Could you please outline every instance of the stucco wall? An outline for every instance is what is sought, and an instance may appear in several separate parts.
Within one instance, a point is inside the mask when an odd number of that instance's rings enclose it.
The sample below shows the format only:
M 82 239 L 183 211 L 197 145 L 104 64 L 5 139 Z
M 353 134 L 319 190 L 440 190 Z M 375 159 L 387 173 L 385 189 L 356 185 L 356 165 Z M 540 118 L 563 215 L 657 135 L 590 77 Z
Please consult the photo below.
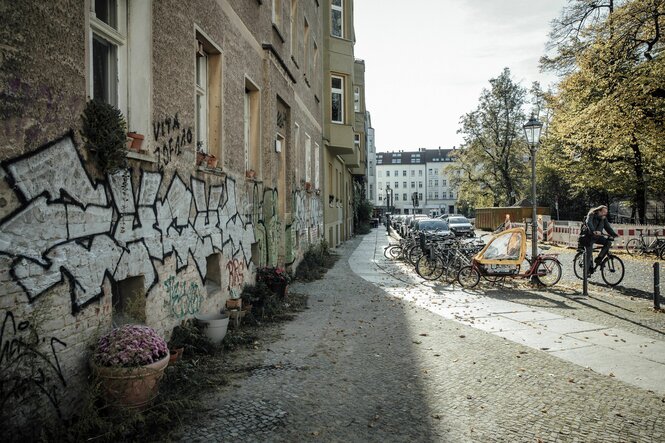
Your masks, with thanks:
M 238 13 L 231 8 L 240 2 L 174 1 L 153 2 L 152 17 L 152 62 L 151 130 L 142 154 L 130 157 L 129 169 L 110 175 L 101 174 L 82 144 L 80 117 L 86 102 L 86 11 L 80 2 L 18 2 L 2 6 L 0 88 L 2 92 L 0 149 L 0 313 L 3 321 L 0 358 L 2 419 L 13 424 L 32 423 L 52 417 L 68 417 L 74 412 L 87 385 L 89 346 L 119 318 L 113 304 L 116 283 L 140 276 L 133 288 L 146 300 L 142 320 L 166 337 L 177 323 L 199 312 L 219 311 L 228 297 L 241 291 L 243 284 L 253 281 L 255 266 L 267 264 L 296 265 L 309 242 L 318 242 L 323 232 L 323 209 L 317 192 L 307 192 L 295 171 L 304 171 L 305 155 L 294 151 L 293 124 L 299 123 L 302 150 L 305 132 L 322 147 L 320 109 L 309 86 L 292 79 L 269 51 L 260 48 L 264 38 L 272 39 L 268 3 L 244 2 Z M 197 28 L 222 51 L 221 168 L 210 172 L 195 165 L 195 57 Z M 261 180 L 246 179 L 244 163 L 243 103 L 246 78 L 251 78 L 261 92 Z M 288 141 L 281 154 L 274 151 L 277 109 L 288 110 L 284 131 Z M 219 253 L 218 282 L 209 281 L 207 258 Z M 296 78 L 298 71 L 282 47 L 276 51 Z

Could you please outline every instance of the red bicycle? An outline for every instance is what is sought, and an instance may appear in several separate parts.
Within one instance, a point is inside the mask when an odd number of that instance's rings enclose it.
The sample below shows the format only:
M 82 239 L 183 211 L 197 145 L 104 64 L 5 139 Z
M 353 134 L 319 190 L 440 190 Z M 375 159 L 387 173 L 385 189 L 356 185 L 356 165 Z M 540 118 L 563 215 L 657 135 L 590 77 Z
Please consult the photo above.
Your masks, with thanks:
M 481 276 L 489 279 L 504 278 L 517 278 L 528 279 L 533 278 L 544 286 L 553 286 L 560 280 L 562 273 L 562 267 L 556 254 L 538 254 L 535 259 L 529 260 L 529 269 L 525 272 L 520 274 L 520 267 L 525 259 L 526 251 L 526 234 L 523 228 L 515 228 L 498 233 L 492 237 L 483 250 L 473 258 L 471 264 L 460 269 L 457 276 L 457 280 L 463 288 L 473 288 L 479 283 Z

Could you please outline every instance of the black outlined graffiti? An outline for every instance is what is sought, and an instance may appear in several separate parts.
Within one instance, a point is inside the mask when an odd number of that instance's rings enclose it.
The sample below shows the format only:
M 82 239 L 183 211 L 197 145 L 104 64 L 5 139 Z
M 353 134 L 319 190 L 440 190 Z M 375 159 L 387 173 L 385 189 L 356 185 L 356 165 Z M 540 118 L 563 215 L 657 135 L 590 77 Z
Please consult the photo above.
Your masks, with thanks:
M 67 385 L 58 360 L 58 352 L 68 345 L 55 337 L 45 338 L 40 338 L 33 326 L 27 321 L 22 321 L 17 323 L 12 312 L 6 312 L 0 332 L 0 410 L 6 411 L 5 406 L 10 402 L 16 406 L 42 395 L 45 395 L 61 419 L 60 404 L 61 392 Z M 48 343 L 49 350 L 45 352 L 40 351 L 41 343 Z
M 27 155 L 2 163 L 6 179 L 15 191 L 21 206 L 0 221 L 0 253 L 12 259 L 10 274 L 32 302 L 55 285 L 68 281 L 71 293 L 72 312 L 76 313 L 101 296 L 104 277 L 116 282 L 132 276 L 143 275 L 146 295 L 159 282 L 155 262 L 163 262 L 168 257 L 174 255 L 177 273 L 187 267 L 191 256 L 203 282 L 207 271 L 206 258 L 213 253 L 221 253 L 229 260 L 242 260 L 249 271 L 253 244 L 259 256 L 259 265 L 276 263 L 284 224 L 277 213 L 278 189 L 262 187 L 259 183 L 248 184 L 243 179 L 240 191 L 233 177 L 226 177 L 221 184 L 209 185 L 192 176 L 188 184 L 176 173 L 166 186 L 162 172 L 139 171 L 136 191 L 131 169 L 107 176 L 105 181 L 92 181 L 69 134 Z M 301 192 L 294 196 L 293 227 L 299 236 L 309 229 L 316 232 L 311 238 L 317 238 L 322 218 L 319 201 Z M 165 186 L 164 198 L 158 197 Z

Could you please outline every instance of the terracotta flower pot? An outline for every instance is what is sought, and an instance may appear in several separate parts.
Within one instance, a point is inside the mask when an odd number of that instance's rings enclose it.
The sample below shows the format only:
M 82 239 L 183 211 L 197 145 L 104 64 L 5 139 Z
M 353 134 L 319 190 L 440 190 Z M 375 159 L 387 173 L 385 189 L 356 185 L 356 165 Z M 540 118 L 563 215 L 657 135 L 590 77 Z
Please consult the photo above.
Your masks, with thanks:
M 141 151 L 142 144 L 144 139 L 144 135 L 134 132 L 130 132 L 126 134 L 131 140 L 131 144 L 128 148 L 134 151 L 139 152 Z
M 158 386 L 163 374 L 164 370 L 169 364 L 170 356 L 168 352 L 165 357 L 149 365 L 137 367 L 111 367 L 99 366 L 91 361 L 91 365 L 93 372 L 98 378 L 109 402 L 114 406 L 141 409 L 147 406 L 158 395 Z
M 216 168 L 218 163 L 218 158 L 214 155 L 210 154 L 207 158 L 207 166 L 212 169 Z
M 184 352 L 184 347 L 179 347 L 181 348 L 177 348 L 169 349 L 170 355 L 169 363 L 171 364 L 176 362 L 181 359 Z
M 233 298 L 226 300 L 226 307 L 229 309 L 241 309 L 242 305 L 242 299 L 238 298 L 233 299 Z

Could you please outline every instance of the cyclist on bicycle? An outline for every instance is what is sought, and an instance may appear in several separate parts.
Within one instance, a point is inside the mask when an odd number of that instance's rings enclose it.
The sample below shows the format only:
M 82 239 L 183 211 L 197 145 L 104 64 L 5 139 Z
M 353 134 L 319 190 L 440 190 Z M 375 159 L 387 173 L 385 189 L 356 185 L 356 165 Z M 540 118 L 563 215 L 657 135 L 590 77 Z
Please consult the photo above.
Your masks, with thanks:
M 608 209 L 606 206 L 602 205 L 590 210 L 587 215 L 585 222 L 589 230 L 593 237 L 592 242 L 586 249 L 588 269 L 588 275 L 592 274 L 594 270 L 591 260 L 593 255 L 593 244 L 601 244 L 603 246 L 595 260 L 596 266 L 599 265 L 608 253 L 614 239 L 617 235 L 607 219 Z M 610 236 L 608 237 L 603 236 L 603 230 Z

